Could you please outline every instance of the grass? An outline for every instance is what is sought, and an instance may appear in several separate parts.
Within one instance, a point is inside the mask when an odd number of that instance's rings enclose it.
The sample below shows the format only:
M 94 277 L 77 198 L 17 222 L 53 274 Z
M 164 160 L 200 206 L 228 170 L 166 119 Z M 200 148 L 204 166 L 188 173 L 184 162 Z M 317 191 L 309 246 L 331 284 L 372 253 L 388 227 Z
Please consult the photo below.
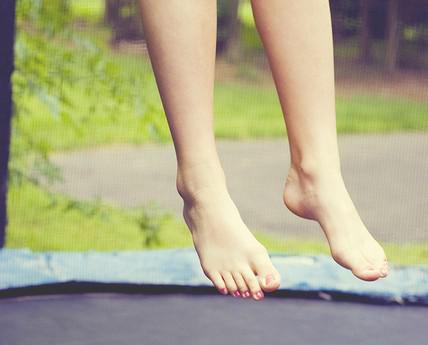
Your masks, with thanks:
M 134 143 L 139 144 L 150 141 L 170 141 L 170 136 L 152 71 L 148 61 L 143 58 L 113 54 L 110 59 L 119 63 L 124 80 L 129 76 L 139 76 L 135 90 L 141 90 L 142 101 L 123 102 L 114 112 L 107 110 L 114 104 L 110 96 L 101 89 L 96 93 L 89 93 L 77 83 L 72 88 L 63 87 L 74 106 L 72 116 L 78 128 L 49 115 L 49 109 L 33 95 L 21 100 L 33 112 L 26 114 L 25 127 L 32 132 L 36 141 L 43 141 L 54 150 L 66 150 L 120 142 Z M 233 81 L 217 81 L 215 85 L 215 132 L 217 137 L 235 139 L 284 136 L 285 131 L 281 111 L 274 87 L 258 87 L 256 83 Z M 356 93 L 351 96 L 340 96 L 336 97 L 337 117 L 337 128 L 339 133 L 381 133 L 397 131 L 428 131 L 428 101 L 400 99 L 373 94 Z M 144 112 L 148 113 L 157 125 L 157 133 L 151 133 L 144 121 Z M 133 87 L 128 85 L 122 85 L 123 89 Z M 92 104 L 100 104 L 94 109 Z
M 263 88 L 235 83 L 217 83 L 216 88 L 216 95 L 217 99 L 215 104 L 216 116 L 216 133 L 218 137 L 233 138 L 276 137 L 284 135 L 284 126 L 280 109 L 275 90 L 268 88 Z M 337 129 L 339 133 L 380 133 L 411 130 L 428 130 L 428 102 L 394 99 L 378 95 L 355 94 L 350 97 L 341 96 L 336 98 L 337 116 Z
M 312 240 L 297 238 L 278 238 L 269 234 L 255 231 L 255 233 L 258 240 L 268 249 L 270 253 L 285 253 L 291 255 L 299 255 L 303 254 L 307 255 L 318 254 L 330 255 L 328 246 L 325 241 Z M 382 245 L 390 262 L 397 265 L 428 265 L 428 242 L 398 244 L 394 243 L 384 242 Z
M 29 248 L 36 251 L 48 251 L 52 250 L 71 251 L 83 251 L 94 250 L 101 251 L 134 250 L 164 248 L 184 248 L 192 246 L 191 237 L 183 222 L 176 219 L 171 215 L 160 212 L 154 206 L 142 208 L 124 209 L 102 203 L 86 202 L 77 202 L 61 195 L 52 195 L 40 188 L 25 184 L 18 188 L 13 186 L 10 190 L 8 203 L 13 206 L 9 208 L 9 220 L 7 242 L 7 248 Z M 313 241 L 301 239 L 277 237 L 260 231 L 254 231 L 257 238 L 272 253 L 303 254 L 328 254 L 328 247 L 324 241 Z M 385 243 L 385 249 L 391 261 L 396 264 L 428 264 L 428 243 L 409 244 L 401 245 Z M 143 222 L 144 227 L 153 227 L 158 242 L 154 241 L 152 245 L 147 246 L 148 232 L 141 225 L 141 218 L 149 218 L 150 224 Z M 147 212 L 151 213 L 150 217 L 145 217 Z
M 141 249 L 149 247 L 145 244 L 147 239 L 147 222 L 144 223 L 144 228 L 139 225 L 142 216 L 148 212 L 150 207 L 130 209 L 123 209 L 102 203 L 86 202 L 79 202 L 60 195 L 52 195 L 40 188 L 28 184 L 24 184 L 19 187 L 13 185 L 8 194 L 9 214 L 9 222 L 7 234 L 7 248 L 29 248 L 36 251 L 51 250 L 79 251 L 96 250 L 100 251 Z M 155 228 L 159 243 L 154 242 L 150 248 L 181 247 L 191 246 L 191 239 L 183 224 L 167 214 L 160 213 L 152 206 L 150 218 L 151 226 Z

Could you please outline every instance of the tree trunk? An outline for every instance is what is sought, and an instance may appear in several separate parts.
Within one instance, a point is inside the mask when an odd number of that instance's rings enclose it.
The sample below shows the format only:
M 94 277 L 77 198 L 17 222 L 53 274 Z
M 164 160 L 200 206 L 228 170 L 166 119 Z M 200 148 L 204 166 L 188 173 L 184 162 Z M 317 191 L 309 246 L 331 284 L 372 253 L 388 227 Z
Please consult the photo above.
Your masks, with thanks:
M 112 30 L 112 34 L 111 43 L 115 44 L 122 40 L 141 39 L 143 36 L 142 31 L 140 14 L 135 0 L 105 0 L 105 6 L 104 21 Z M 125 16 L 124 13 L 128 13 Z
M 5 240 L 5 234 L 7 223 L 7 188 L 8 166 L 10 142 L 11 121 L 12 115 L 12 97 L 11 76 L 14 66 L 13 54 L 15 31 L 15 0 L 2 0 L 0 3 L 0 55 L 2 58 L 2 63 L 0 66 L 0 123 L 0 248 L 4 246 Z
M 360 61 L 365 64 L 370 63 L 372 59 L 371 52 L 371 46 L 370 23 L 370 6 L 371 0 L 360 0 L 361 21 L 361 25 L 360 48 Z
M 387 9 L 387 31 L 386 45 L 385 66 L 389 72 L 393 72 L 397 69 L 398 63 L 398 52 L 400 35 L 399 14 L 399 0 L 388 0 Z
M 105 5 L 104 22 L 109 25 L 113 24 L 117 21 L 119 8 L 120 8 L 120 1 L 114 0 L 105 0 Z
M 225 55 L 227 59 L 233 62 L 238 61 L 240 54 L 240 24 L 238 16 L 239 0 L 229 0 L 229 6 L 228 10 L 229 10 L 227 30 L 228 34 L 225 50 Z

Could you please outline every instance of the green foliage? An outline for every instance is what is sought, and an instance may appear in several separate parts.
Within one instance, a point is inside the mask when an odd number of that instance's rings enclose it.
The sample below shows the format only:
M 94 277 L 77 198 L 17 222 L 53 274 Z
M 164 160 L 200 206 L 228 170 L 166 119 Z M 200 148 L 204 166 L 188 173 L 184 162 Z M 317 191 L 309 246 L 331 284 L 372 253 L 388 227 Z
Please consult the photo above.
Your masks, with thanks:
M 69 20 L 68 1 L 37 1 L 19 0 L 17 4 L 17 38 L 15 48 L 15 71 L 13 75 L 13 88 L 14 114 L 12 130 L 11 157 L 9 164 L 9 176 L 11 195 L 18 189 L 22 192 L 29 190 L 28 184 L 35 186 L 43 182 L 48 184 L 61 178 L 60 170 L 49 161 L 49 152 L 65 144 L 74 147 L 85 138 L 92 138 L 94 129 L 109 122 L 109 133 L 122 132 L 117 129 L 120 117 L 126 112 L 125 119 L 129 120 L 142 137 L 156 138 L 161 114 L 151 101 L 140 95 L 147 78 L 137 73 L 124 73 L 123 60 L 118 60 L 106 53 L 106 47 L 74 29 Z M 14 242 L 23 245 L 36 241 L 40 249 L 63 249 L 62 236 L 70 241 L 73 236 L 80 236 L 81 227 L 75 227 L 78 222 L 84 223 L 89 245 L 97 234 L 93 227 L 100 226 L 106 228 L 113 238 L 115 220 L 126 223 L 125 229 L 131 229 L 128 246 L 136 239 L 150 247 L 158 242 L 158 226 L 154 226 L 155 219 L 147 216 L 143 219 L 132 216 L 110 218 L 107 207 L 98 202 L 90 203 L 61 198 L 48 192 L 36 193 L 39 198 L 33 199 L 22 209 L 21 201 L 10 203 L 10 220 L 8 231 L 12 237 L 16 234 L 16 223 L 24 222 L 24 226 L 17 228 L 31 232 L 17 231 L 23 235 Z M 43 235 L 32 230 L 42 221 Z M 106 241 L 97 238 L 100 247 L 109 246 Z M 30 223 L 25 223 L 25 217 L 30 217 Z M 58 228 L 70 233 L 59 233 Z M 29 207 L 36 212 L 30 214 Z M 47 241 L 50 232 L 53 237 Z
M 100 23 L 104 15 L 105 7 L 105 0 L 89 0 L 91 1 L 83 0 L 69 0 L 69 4 L 72 17 L 82 19 L 86 21 L 89 21 L 93 23 Z
M 169 221 L 173 219 L 170 214 L 162 213 L 159 207 L 154 207 L 156 206 L 152 205 L 141 210 L 139 215 L 137 218 L 137 222 L 138 226 L 144 237 L 143 246 L 147 248 L 151 248 L 162 245 L 161 234 L 162 228 L 162 224 Z
M 69 2 L 66 0 L 18 0 L 16 6 L 17 23 L 19 27 L 30 24 L 35 28 L 43 30 L 45 34 L 53 35 L 57 32 L 64 29 L 70 20 L 70 13 Z
M 157 134 L 157 119 L 147 112 L 159 114 L 151 103 L 141 96 L 141 90 L 146 80 L 137 73 L 123 73 L 123 65 L 106 53 L 104 48 L 73 28 L 69 21 L 69 12 L 68 1 L 62 0 L 46 1 L 19 0 L 17 4 L 17 39 L 15 47 L 15 71 L 13 77 L 13 92 L 15 116 L 13 123 L 13 133 L 11 149 L 10 176 L 11 184 L 25 180 L 37 183 L 44 178 L 49 180 L 59 178 L 59 171 L 49 162 L 48 153 L 52 150 L 50 133 L 40 136 L 37 132 L 44 129 L 34 127 L 33 117 L 51 119 L 69 131 L 73 131 L 76 137 L 92 135 L 85 130 L 86 122 L 90 121 L 91 114 L 101 114 L 114 122 L 123 112 L 124 107 L 137 118 L 140 126 L 153 136 Z M 80 97 L 76 99 L 74 89 L 79 88 Z M 85 109 L 80 108 L 83 101 Z
M 238 12 L 239 19 L 242 24 L 248 27 L 255 27 L 255 23 L 251 5 L 251 2 L 247 0 L 243 1 L 241 1 Z
M 246 54 L 247 53 L 251 52 L 256 53 L 260 53 L 263 49 L 263 45 L 260 38 L 256 28 L 254 18 L 250 1 L 246 0 L 241 2 L 239 8 L 238 15 L 241 25 L 241 44 Z

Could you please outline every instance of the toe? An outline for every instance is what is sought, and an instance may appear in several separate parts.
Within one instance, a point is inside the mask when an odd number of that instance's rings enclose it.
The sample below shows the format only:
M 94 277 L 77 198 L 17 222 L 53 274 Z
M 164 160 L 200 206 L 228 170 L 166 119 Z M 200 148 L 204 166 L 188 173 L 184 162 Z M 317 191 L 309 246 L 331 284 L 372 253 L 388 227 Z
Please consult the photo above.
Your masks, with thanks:
M 384 264 L 383 260 L 374 260 L 368 255 L 364 251 L 358 250 L 350 250 L 342 250 L 338 256 L 336 252 L 333 256 L 336 261 L 337 262 L 344 267 L 350 269 L 355 276 L 360 279 L 366 281 L 374 281 L 380 278 L 384 275 L 382 272 Z
M 267 252 L 264 253 L 255 258 L 253 262 L 253 267 L 254 271 L 257 275 L 259 282 L 260 287 L 267 292 L 271 292 L 279 288 L 280 284 L 280 274 L 273 265 L 271 261 Z
M 385 259 L 381 267 L 380 272 L 381 275 L 379 276 L 382 278 L 386 278 L 384 277 L 388 276 L 389 272 L 389 266 L 387 260 Z
M 279 288 L 280 284 L 280 275 L 278 271 L 272 266 L 274 265 L 266 265 L 266 266 L 261 268 L 261 269 L 256 271 L 259 281 L 260 285 L 263 290 L 267 292 L 271 292 L 276 290 Z
M 353 270 L 354 275 L 355 275 L 359 278 L 368 281 L 372 281 L 376 280 L 380 278 L 384 278 L 389 274 L 389 270 L 388 263 L 385 259 L 382 263 L 375 265 L 377 266 L 371 265 L 368 267 L 358 270 Z
M 240 272 L 232 272 L 232 275 L 239 290 L 241 295 L 243 298 L 247 298 L 251 296 L 249 289 L 245 281 Z
M 372 256 L 368 256 L 374 251 L 366 251 L 362 252 L 362 256 L 363 256 L 366 262 L 366 266 L 361 266 L 362 270 L 359 272 L 355 272 L 358 277 L 364 280 L 371 281 L 376 280 L 380 278 L 384 278 L 388 275 L 389 271 L 388 262 L 386 258 L 385 254 L 382 248 L 376 243 L 375 249 L 377 249 L 377 254 Z
M 280 287 L 280 276 L 278 272 L 274 272 L 276 273 L 270 273 L 264 274 L 259 276 L 260 284 L 263 290 L 267 292 L 272 292 L 276 290 Z
M 224 281 L 226 285 L 226 287 L 230 294 L 235 297 L 240 297 L 240 293 L 233 277 L 231 273 L 229 272 L 222 272 L 222 276 Z
M 226 287 L 226 285 L 220 273 L 216 271 L 214 272 L 207 272 L 206 274 L 209 279 L 210 279 L 216 288 L 221 294 L 226 295 L 228 294 L 228 290 Z
M 365 268 L 361 269 L 356 269 L 352 270 L 352 273 L 358 278 L 365 281 L 374 281 L 380 278 L 381 276 L 381 274 L 378 269 L 372 268 Z
M 264 295 L 260 286 L 258 280 L 253 272 L 250 268 L 243 270 L 241 273 L 250 291 L 251 295 L 254 299 L 258 300 L 263 299 Z
M 355 260 L 355 264 L 351 266 L 351 270 L 354 275 L 358 278 L 367 281 L 374 281 L 380 278 L 381 277 L 381 273 L 380 269 L 381 265 L 375 265 L 371 263 L 362 256 L 358 259 L 360 260 Z

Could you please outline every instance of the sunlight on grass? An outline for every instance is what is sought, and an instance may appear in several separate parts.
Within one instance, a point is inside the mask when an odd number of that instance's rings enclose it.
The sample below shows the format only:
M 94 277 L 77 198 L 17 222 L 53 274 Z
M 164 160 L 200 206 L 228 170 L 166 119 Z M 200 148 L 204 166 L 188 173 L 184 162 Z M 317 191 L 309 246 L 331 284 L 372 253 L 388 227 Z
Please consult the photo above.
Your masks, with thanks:
M 41 189 L 30 185 L 22 185 L 21 187 L 13 186 L 9 193 L 9 222 L 7 234 L 7 248 L 29 248 L 36 251 L 58 250 L 63 251 L 86 251 L 90 250 L 105 251 L 157 249 L 166 248 L 179 248 L 192 247 L 191 237 L 184 223 L 173 216 L 158 211 L 153 213 L 149 219 L 150 224 L 144 222 L 144 226 L 151 226 L 156 232 L 156 239 L 150 247 L 146 245 L 148 232 L 141 228 L 141 218 L 142 212 L 146 212 L 151 207 L 128 209 L 123 209 L 102 203 L 92 202 L 77 202 L 63 196 L 57 195 L 53 196 Z M 324 241 L 319 241 L 275 236 L 258 230 L 254 232 L 258 240 L 266 246 L 270 253 L 284 253 L 292 255 L 304 254 L 308 255 L 329 253 L 328 247 Z M 385 243 L 385 250 L 391 262 L 398 264 L 428 264 L 428 243 L 406 244 L 401 245 Z
M 268 248 L 270 253 L 286 253 L 292 255 L 308 255 L 319 254 L 330 255 L 329 249 L 327 243 L 324 241 L 301 239 L 294 237 L 276 237 L 269 234 L 268 235 L 260 231 L 256 232 L 257 239 Z M 428 242 L 409 243 L 399 244 L 386 242 L 382 244 L 389 261 L 394 264 L 401 265 L 428 265 Z
M 343 97 L 337 98 L 337 128 L 340 133 L 381 133 L 397 131 L 415 131 L 419 130 L 424 131 L 428 130 L 428 102 L 405 100 L 407 99 L 396 99 L 379 95 L 373 96 L 367 94 L 357 93 L 350 97 Z
M 7 231 L 7 248 L 28 248 L 39 251 L 50 250 L 82 251 L 91 250 L 105 251 L 139 249 L 147 248 L 145 244 L 145 232 L 140 227 L 138 221 L 143 210 L 139 209 L 126 210 L 102 203 L 86 202 L 77 202 L 60 195 L 53 197 L 46 192 L 39 188 L 27 184 L 20 187 L 11 186 L 8 198 L 9 212 L 9 223 Z M 152 219 L 159 232 L 159 244 L 155 243 L 151 248 L 180 247 L 191 245 L 191 238 L 183 224 L 168 215 L 160 214 Z

